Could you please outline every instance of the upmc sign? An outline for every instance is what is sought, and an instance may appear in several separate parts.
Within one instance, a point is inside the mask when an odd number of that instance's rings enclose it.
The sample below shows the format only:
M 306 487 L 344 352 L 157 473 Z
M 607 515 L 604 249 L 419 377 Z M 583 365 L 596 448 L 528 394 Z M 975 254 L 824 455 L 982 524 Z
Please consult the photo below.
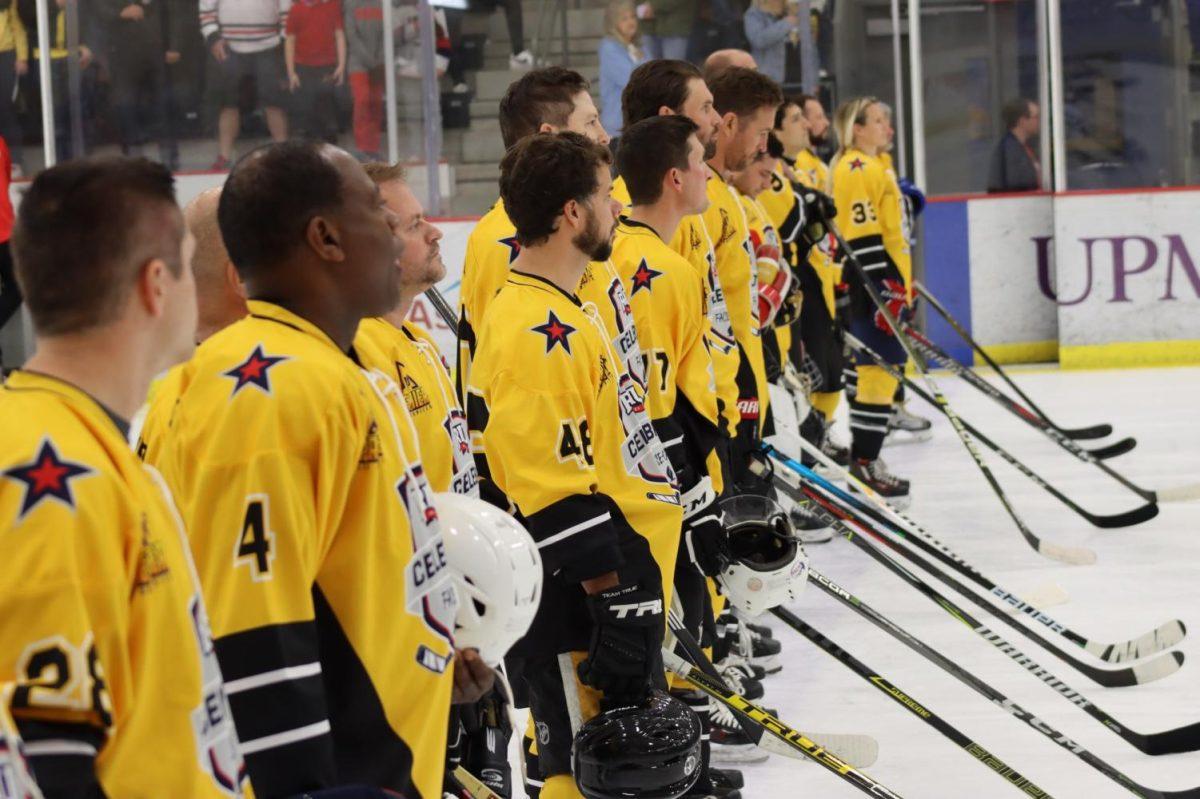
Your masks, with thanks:
M 1121 366 L 1200 362 L 1200 191 L 1170 191 L 1094 193 L 934 201 L 926 215 L 924 235 L 926 284 L 970 327 L 974 336 L 1002 361 L 1059 360 L 1065 366 Z M 969 361 L 971 353 L 929 313 L 930 332 L 937 341 Z
M 1131 366 L 1149 363 L 1200 362 L 1200 221 L 1200 191 L 1169 191 L 1165 192 L 1059 196 L 1054 199 L 1054 241 L 1037 241 L 1039 286 L 1057 301 L 1061 361 L 1064 366 Z M 1048 265 L 1052 248 L 1054 267 Z

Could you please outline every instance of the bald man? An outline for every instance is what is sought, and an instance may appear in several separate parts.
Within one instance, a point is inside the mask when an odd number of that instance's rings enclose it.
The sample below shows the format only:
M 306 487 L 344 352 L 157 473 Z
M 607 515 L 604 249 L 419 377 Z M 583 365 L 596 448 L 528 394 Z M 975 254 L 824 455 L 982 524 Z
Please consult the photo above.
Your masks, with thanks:
M 195 275 L 198 315 L 196 338 L 197 344 L 248 314 L 244 287 L 230 259 L 220 232 L 217 219 L 217 209 L 221 193 L 220 186 L 203 191 L 184 208 L 185 223 L 197 242 L 192 267 Z
M 715 51 L 708 56 L 703 65 L 705 75 L 731 67 L 740 67 L 757 70 L 758 64 L 750 53 L 740 49 L 729 48 Z
M 244 286 L 230 259 L 220 232 L 216 215 L 222 188 L 216 186 L 201 193 L 184 208 L 184 221 L 196 244 L 192 264 L 196 288 L 197 320 L 195 339 L 197 345 L 247 315 L 248 311 Z M 177 366 L 154 381 L 149 391 L 146 404 L 131 421 L 130 440 L 136 442 L 136 452 L 143 461 L 169 426 L 171 416 L 180 392 L 181 366 Z

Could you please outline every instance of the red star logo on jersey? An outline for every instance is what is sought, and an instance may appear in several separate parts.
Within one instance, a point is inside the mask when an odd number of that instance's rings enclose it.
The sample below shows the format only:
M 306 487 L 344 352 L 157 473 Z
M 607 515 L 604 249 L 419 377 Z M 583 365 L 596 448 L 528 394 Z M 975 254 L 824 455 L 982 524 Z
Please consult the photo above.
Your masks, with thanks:
M 499 243 L 510 248 L 509 260 L 509 264 L 513 263 L 519 255 L 521 251 L 521 246 L 514 233 L 514 235 L 497 240 Z
M 649 267 L 645 259 L 642 260 L 637 269 L 632 276 L 632 288 L 631 295 L 636 295 L 638 291 L 644 289 L 648 291 L 652 291 L 652 281 L 663 274 L 659 271 L 653 269 Z
M 3 476 L 24 484 L 24 495 L 17 519 L 21 520 L 44 499 L 56 500 L 74 511 L 75 505 L 71 484 L 71 480 L 93 474 L 93 470 L 81 464 L 64 460 L 59 454 L 49 437 L 42 440 L 37 454 L 32 462 L 13 467 L 3 472 Z
M 866 163 L 856 156 L 850 163 L 850 170 L 853 171 L 864 169 Z
M 546 336 L 546 354 L 550 353 L 556 345 L 560 345 L 567 354 L 571 354 L 569 335 L 575 332 L 575 328 L 559 320 L 551 309 L 546 323 L 533 327 L 532 331 Z
M 261 344 L 258 344 L 246 360 L 229 370 L 222 373 L 222 375 L 234 379 L 235 383 L 230 396 L 236 395 L 244 386 L 253 385 L 260 389 L 263 393 L 270 394 L 271 390 L 269 375 L 269 370 L 279 363 L 290 359 L 285 356 L 268 356 L 264 352 Z
M 907 307 L 907 292 L 902 282 L 898 280 L 889 278 L 883 280 L 880 294 L 889 313 L 899 322 L 902 311 Z M 877 328 L 886 333 L 893 335 L 891 327 L 881 311 L 876 310 L 874 317 L 874 322 Z

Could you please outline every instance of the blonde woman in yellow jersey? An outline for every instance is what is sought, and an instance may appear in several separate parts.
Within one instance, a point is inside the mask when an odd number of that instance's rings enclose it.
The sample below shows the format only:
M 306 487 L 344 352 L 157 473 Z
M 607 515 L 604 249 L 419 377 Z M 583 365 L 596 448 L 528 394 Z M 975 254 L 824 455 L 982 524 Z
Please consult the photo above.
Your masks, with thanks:
M 842 146 L 832 164 L 833 193 L 838 212 L 836 223 L 870 280 L 896 317 L 907 319 L 912 299 L 910 254 L 903 223 L 899 188 L 894 175 L 877 157 L 889 141 L 890 125 L 880 103 L 871 97 L 853 99 L 838 108 L 834 122 Z M 860 354 L 856 356 L 857 394 L 851 401 L 851 471 L 885 496 L 900 499 L 909 495 L 909 483 L 889 472 L 879 455 L 891 415 L 897 381 Z M 851 332 L 895 365 L 904 365 L 906 358 L 903 348 L 853 272 L 849 272 Z
M 190 262 L 192 245 L 176 203 L 172 177 L 162 166 L 141 160 L 71 161 L 39 174 L 24 197 L 13 238 L 17 269 L 35 331 L 37 353 L 0 388 L 0 683 L 15 683 L 10 704 L 33 770 L 47 796 L 169 797 L 215 799 L 244 795 L 245 766 L 188 541 L 172 499 L 157 473 L 139 462 L 127 443 L 127 422 L 144 399 L 151 377 L 187 357 L 194 345 L 196 306 Z
M 510 149 L 522 139 L 535 133 L 569 131 L 584 135 L 598 144 L 608 145 L 609 137 L 600 121 L 599 113 L 589 92 L 590 84 L 579 73 L 561 67 L 551 66 L 529 71 L 511 84 L 500 102 L 499 121 L 505 149 Z M 460 398 L 464 396 L 473 357 L 478 344 L 477 335 L 489 305 L 505 282 L 509 267 L 520 253 L 515 230 L 498 198 L 496 203 L 481 219 L 469 236 L 464 260 L 460 290 L 460 312 L 456 369 L 456 384 Z

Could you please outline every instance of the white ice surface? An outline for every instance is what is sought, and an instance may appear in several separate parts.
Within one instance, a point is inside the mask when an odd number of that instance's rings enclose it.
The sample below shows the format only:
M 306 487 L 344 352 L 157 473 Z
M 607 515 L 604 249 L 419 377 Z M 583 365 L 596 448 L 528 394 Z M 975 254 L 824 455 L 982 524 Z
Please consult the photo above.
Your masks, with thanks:
M 994 455 L 984 454 L 1029 527 L 1048 541 L 1090 547 L 1099 554 L 1096 565 L 1069 567 L 1046 559 L 1028 547 L 943 417 L 913 396 L 909 409 L 935 419 L 932 442 L 886 447 L 883 455 L 895 472 L 913 480 L 915 497 L 909 515 L 1004 587 L 1021 594 L 1053 580 L 1068 589 L 1071 601 L 1048 610 L 1051 616 L 1093 640 L 1115 642 L 1137 637 L 1171 619 L 1182 619 L 1191 632 L 1178 647 L 1189 659 L 1179 672 L 1151 685 L 1110 689 L 1101 687 L 999 621 L 989 626 L 1126 726 L 1149 734 L 1200 720 L 1200 504 L 1164 504 L 1158 517 L 1136 528 L 1097 530 Z M 765 704 L 778 709 L 781 718 L 801 730 L 871 734 L 880 741 L 880 758 L 866 772 L 907 799 L 1004 799 L 1021 793 L 965 752 L 804 639 L 767 616 L 784 648 L 784 671 L 767 679 Z M 1152 757 L 1140 753 L 844 540 L 809 548 L 813 566 L 1142 786 L 1165 791 L 1200 786 L 1200 753 Z M 857 615 L 811 587 L 793 611 L 1057 799 L 1118 799 L 1132 794 Z M 1199 368 L 1070 372 L 1041 369 L 1012 369 L 1015 378 L 1052 418 L 1068 428 L 1111 422 L 1115 438 L 1135 436 L 1137 449 L 1108 463 L 1144 487 L 1159 489 L 1200 480 Z M 936 377 L 955 410 L 1086 508 L 1099 512 L 1115 512 L 1137 506 L 1142 500 L 1093 467 L 1078 461 L 963 382 L 942 373 Z M 774 756 L 762 764 L 745 766 L 745 799 L 838 799 L 864 795 L 819 767 Z M 1059 638 L 1063 648 L 1098 666 L 1084 651 Z M 987 624 L 988 616 L 964 599 L 960 604 Z M 931 579 L 931 584 L 955 598 L 951 589 Z M 844 404 L 838 426 L 845 438 Z

